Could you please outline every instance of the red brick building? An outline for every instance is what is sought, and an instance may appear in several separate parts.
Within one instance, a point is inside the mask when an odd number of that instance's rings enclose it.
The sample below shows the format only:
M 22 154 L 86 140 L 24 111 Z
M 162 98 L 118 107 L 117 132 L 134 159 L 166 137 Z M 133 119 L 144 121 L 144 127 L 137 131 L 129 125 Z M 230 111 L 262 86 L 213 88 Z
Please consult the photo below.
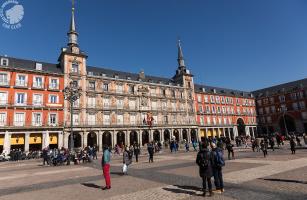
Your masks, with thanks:
M 0 147 L 0 151 L 20 148 L 26 151 L 33 149 L 40 149 L 45 146 L 58 146 L 59 137 L 62 135 L 63 117 L 63 111 L 64 99 L 62 90 L 64 86 L 61 70 L 57 65 L 20 59 L 12 58 L 4 56 L 0 58 Z
M 261 134 L 271 134 L 277 132 L 281 133 L 285 135 L 290 132 L 302 133 L 307 132 L 307 112 L 306 108 L 307 98 L 307 79 L 303 79 L 301 80 L 295 81 L 271 87 L 255 91 L 252 93 L 256 96 L 258 120 L 259 125 Z
M 256 121 L 255 100 L 252 94 L 248 92 L 227 89 L 200 85 L 195 85 L 195 105 L 197 114 L 196 117 L 196 122 L 199 127 L 200 137 L 212 137 L 224 135 L 233 138 L 239 135 L 246 135 L 255 136 L 257 126 Z

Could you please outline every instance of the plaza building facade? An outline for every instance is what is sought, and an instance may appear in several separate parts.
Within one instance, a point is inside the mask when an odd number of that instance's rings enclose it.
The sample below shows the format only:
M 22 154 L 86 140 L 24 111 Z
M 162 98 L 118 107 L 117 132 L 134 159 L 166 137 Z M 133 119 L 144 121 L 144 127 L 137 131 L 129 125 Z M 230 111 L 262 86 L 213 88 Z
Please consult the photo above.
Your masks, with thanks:
M 68 33 L 68 44 L 62 49 L 56 64 L 14 58 L 2 56 L 0 70 L 0 149 L 8 152 L 12 149 L 22 149 L 26 151 L 40 149 L 48 146 L 61 148 L 70 146 L 72 138 L 74 147 L 81 148 L 88 146 L 97 146 L 100 151 L 104 144 L 113 147 L 117 145 L 130 145 L 137 143 L 143 146 L 151 141 L 158 141 L 167 142 L 174 139 L 180 142 L 198 141 L 203 137 L 224 135 L 233 138 L 238 135 L 255 135 L 255 105 L 253 96 L 249 93 L 194 84 L 193 76 L 186 66 L 180 41 L 178 43 L 177 70 L 174 66 L 174 76 L 170 78 L 157 77 L 148 75 L 143 71 L 136 73 L 118 71 L 107 68 L 87 65 L 87 54 L 80 49 L 73 10 Z M 73 85 L 81 89 L 81 97 L 71 105 L 69 101 L 65 101 L 64 90 Z M 73 129 L 73 137 L 70 136 L 71 132 L 71 124 Z
M 54 65 L 45 63 L 19 59 L 4 56 L 0 58 L 0 152 L 4 151 L 8 152 L 12 149 L 21 149 L 27 151 L 41 149 L 49 145 L 53 147 L 61 146 L 61 138 L 63 131 L 64 105 L 63 90 L 64 85 L 63 80 L 63 75 L 58 65 Z
M 233 139 L 237 136 L 250 136 L 255 137 L 257 134 L 256 111 L 255 106 L 255 99 L 251 93 L 247 92 L 201 85 L 195 85 L 195 94 L 196 118 L 197 125 L 199 126 L 199 131 L 200 137 L 207 137 L 224 136 L 229 137 Z
M 253 92 L 256 98 L 256 103 L 259 128 L 260 133 L 265 135 L 272 134 L 278 132 L 286 135 L 293 132 L 298 133 L 307 133 L 307 112 L 306 108 L 307 98 L 307 79 L 303 79 L 291 82 L 290 82 L 259 90 Z

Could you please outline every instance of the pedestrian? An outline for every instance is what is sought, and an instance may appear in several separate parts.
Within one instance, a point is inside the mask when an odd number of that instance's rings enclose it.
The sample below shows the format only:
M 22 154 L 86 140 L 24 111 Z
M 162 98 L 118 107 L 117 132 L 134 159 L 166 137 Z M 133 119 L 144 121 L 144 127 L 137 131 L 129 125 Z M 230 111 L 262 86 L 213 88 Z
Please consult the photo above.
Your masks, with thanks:
M 228 159 L 231 160 L 230 155 L 232 155 L 232 159 L 234 159 L 234 155 L 233 144 L 232 146 L 231 142 L 229 138 L 226 143 L 226 147 L 228 152 Z
M 138 162 L 138 157 L 140 153 L 140 147 L 136 142 L 133 147 L 134 154 L 135 156 L 136 162 Z
M 48 152 L 48 147 L 47 147 L 43 149 L 42 158 L 43 156 L 43 165 L 47 164 L 48 165 L 49 165 Z
M 128 171 L 128 167 L 132 162 L 132 157 L 131 153 L 132 154 L 127 146 L 125 149 L 124 147 L 125 151 L 123 153 L 123 174 L 126 174 L 127 176 Z
M 295 154 L 296 148 L 295 149 L 296 145 L 296 144 L 294 140 L 294 139 L 293 135 L 290 140 L 290 146 L 292 154 Z
M 110 153 L 109 149 L 107 145 L 103 145 L 102 163 L 103 173 L 103 175 L 105 179 L 106 186 L 101 188 L 104 190 L 112 189 L 111 188 L 110 171 Z
M 272 137 L 271 136 L 269 143 L 270 141 L 270 146 L 273 151 L 275 150 L 274 146 L 275 146 L 274 138 Z
M 153 161 L 154 147 L 153 142 L 149 143 L 148 142 L 147 148 L 149 156 L 149 163 L 153 163 Z
M 267 155 L 267 151 L 268 145 L 267 147 L 267 142 L 266 142 L 263 140 L 262 139 L 260 143 L 261 149 L 263 152 L 265 158 Z
M 188 141 L 184 140 L 185 142 L 185 146 L 186 152 L 189 152 L 189 145 Z
M 205 142 L 204 144 L 203 142 L 201 150 L 198 152 L 196 162 L 199 167 L 199 174 L 202 179 L 203 185 L 203 196 L 206 196 L 206 186 L 208 183 L 209 196 L 211 196 L 213 195 L 212 191 L 212 187 L 211 178 L 213 175 L 213 171 L 212 167 L 213 163 L 213 158 L 212 153 L 208 150 L 208 146 Z
M 219 147 L 221 146 L 216 147 L 216 146 L 213 142 L 211 146 L 212 150 L 213 159 L 214 161 L 212 166 L 213 168 L 213 173 L 215 186 L 217 191 L 220 192 L 224 192 L 224 185 L 223 180 L 222 167 L 225 166 L 225 162 L 223 156 L 223 152 L 222 148 Z
M 197 151 L 197 143 L 194 139 L 192 143 L 194 151 Z

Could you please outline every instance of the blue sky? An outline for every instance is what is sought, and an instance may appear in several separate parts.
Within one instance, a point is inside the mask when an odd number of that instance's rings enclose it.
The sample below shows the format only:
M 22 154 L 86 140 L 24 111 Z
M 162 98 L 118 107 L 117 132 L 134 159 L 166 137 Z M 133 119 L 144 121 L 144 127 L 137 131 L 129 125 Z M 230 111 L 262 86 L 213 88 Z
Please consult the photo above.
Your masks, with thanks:
M 139 72 L 141 68 L 148 74 L 166 77 L 172 77 L 177 67 L 177 55 L 176 40 L 181 37 L 186 64 L 195 76 L 195 82 L 210 85 L 250 91 L 289 81 L 305 78 L 307 74 L 307 1 L 301 0 L 77 0 L 76 7 L 76 19 L 81 49 L 88 54 L 88 65 L 95 66 L 101 66 L 131 72 Z M 0 27 L 0 54 L 16 57 L 56 63 L 61 48 L 67 44 L 66 34 L 69 26 L 71 0 L 26 0 L 18 0 L 25 7 L 25 13 L 21 28 L 17 30 L 10 30 Z M 0 0 L 1 6 L 5 0 Z

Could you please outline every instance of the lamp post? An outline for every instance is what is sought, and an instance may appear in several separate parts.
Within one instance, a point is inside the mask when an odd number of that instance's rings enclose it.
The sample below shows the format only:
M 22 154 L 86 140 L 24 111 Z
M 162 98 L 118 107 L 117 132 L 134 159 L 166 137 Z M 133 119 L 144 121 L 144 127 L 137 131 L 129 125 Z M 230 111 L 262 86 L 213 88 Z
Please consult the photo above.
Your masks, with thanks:
M 81 95 L 82 89 L 75 84 L 75 82 L 71 81 L 69 85 L 70 86 L 65 87 L 64 92 L 64 96 L 65 100 L 67 100 L 70 104 L 71 123 L 70 126 L 71 124 L 70 144 L 70 151 L 72 151 L 74 147 L 73 136 L 73 103 L 79 99 Z
M 288 138 L 288 131 L 286 122 L 285 118 L 285 114 L 287 110 L 287 108 L 286 107 L 282 108 L 282 107 L 278 109 L 280 113 L 281 111 L 282 113 L 284 126 L 285 126 L 286 135 Z

